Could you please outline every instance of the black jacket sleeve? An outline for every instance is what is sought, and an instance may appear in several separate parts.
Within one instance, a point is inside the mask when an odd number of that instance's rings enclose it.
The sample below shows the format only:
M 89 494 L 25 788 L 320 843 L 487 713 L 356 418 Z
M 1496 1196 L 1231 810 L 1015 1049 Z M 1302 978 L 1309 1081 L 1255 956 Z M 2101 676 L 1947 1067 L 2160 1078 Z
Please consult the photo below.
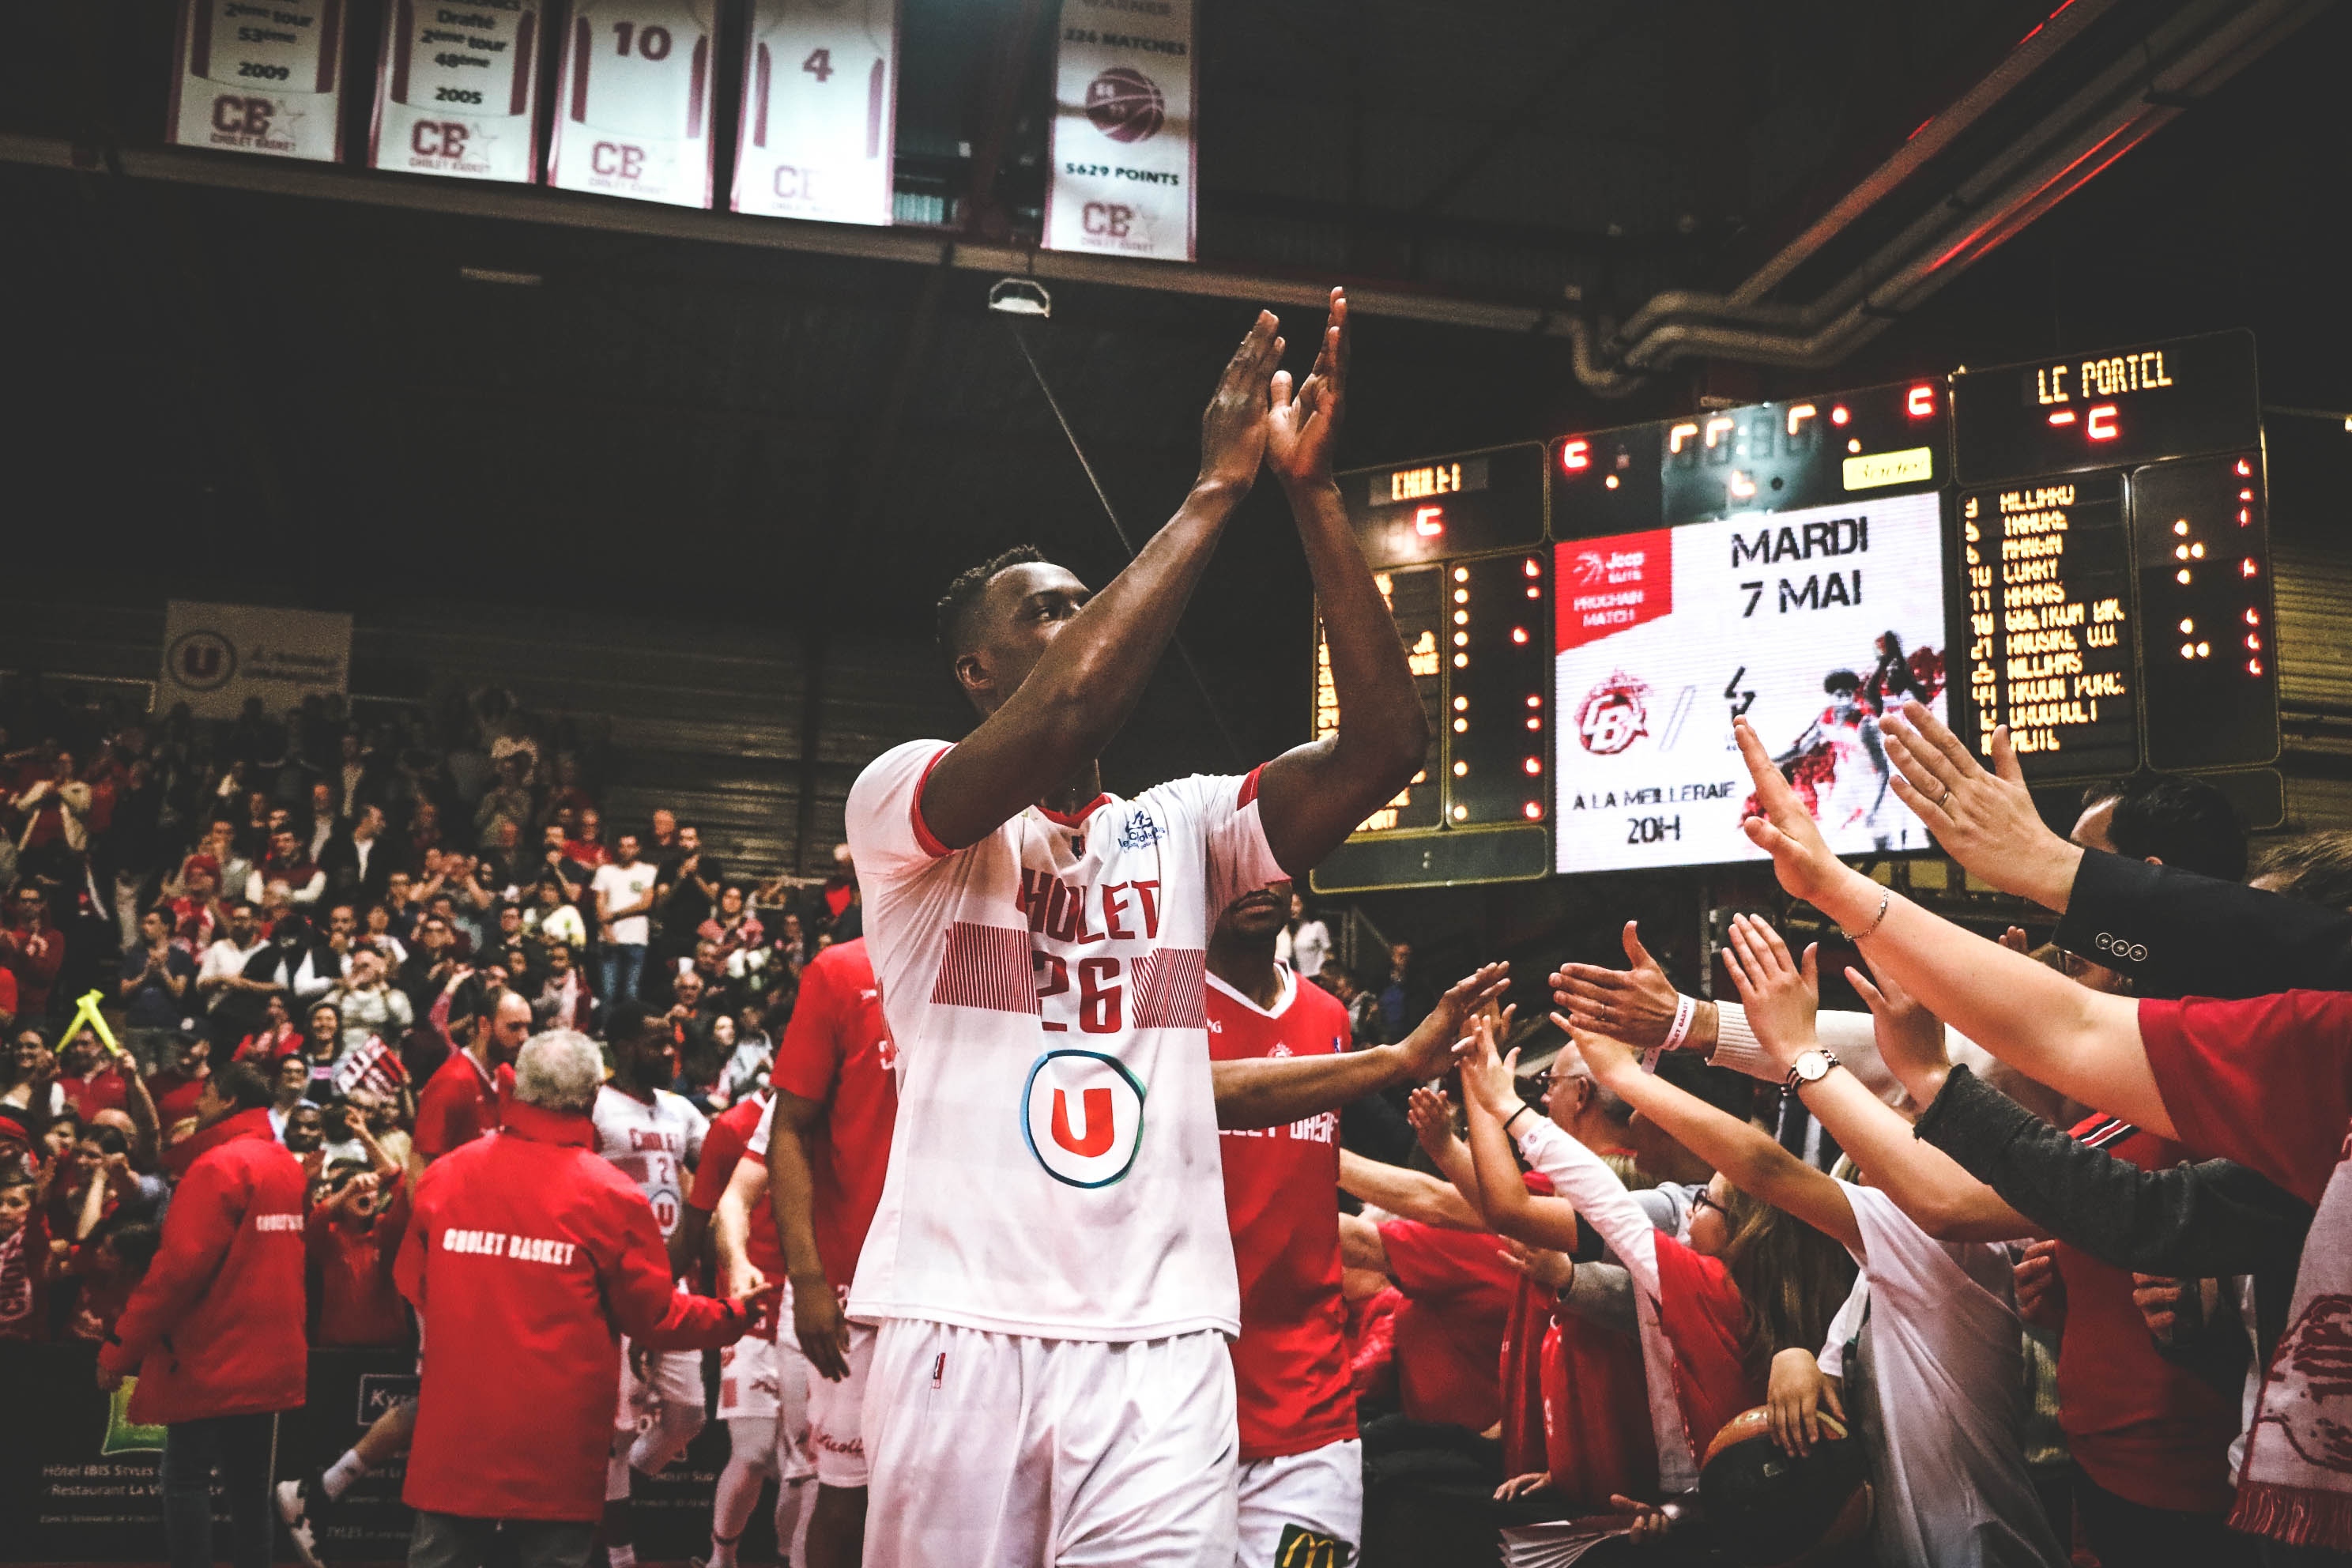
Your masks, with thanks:
M 2036 1118 L 1959 1065 L 1915 1128 L 1916 1136 L 1941 1150 L 2051 1235 L 2117 1268 L 2183 1279 L 2293 1270 L 2312 1217 L 2312 1208 L 2249 1169 L 2219 1159 L 2152 1172 L 2082 1143 Z
M 2130 977 L 2139 996 L 2242 998 L 2296 989 L 2352 990 L 2352 915 L 2227 881 L 2095 850 L 2085 851 L 2053 939 L 2058 945 Z

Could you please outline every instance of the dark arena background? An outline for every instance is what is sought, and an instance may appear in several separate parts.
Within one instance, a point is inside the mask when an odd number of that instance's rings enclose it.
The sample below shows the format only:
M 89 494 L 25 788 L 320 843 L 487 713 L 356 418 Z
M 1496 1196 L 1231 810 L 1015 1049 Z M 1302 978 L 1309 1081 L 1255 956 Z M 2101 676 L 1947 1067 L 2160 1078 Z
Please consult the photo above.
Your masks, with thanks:
M 1303 379 L 1330 287 L 1353 311 L 1341 496 L 1399 626 L 1434 739 L 1417 778 L 1301 883 L 1353 994 L 1393 993 L 1409 1023 L 1476 963 L 1510 962 L 1521 1029 L 1548 1009 L 1539 978 L 1568 961 L 1616 965 L 1629 920 L 1683 991 L 1717 997 L 1731 916 L 1767 911 L 1796 940 L 1839 939 L 1739 834 L 1750 784 L 1717 732 L 1746 715 L 1854 865 L 1972 931 L 2049 940 L 2053 915 L 1966 872 L 1894 796 L 1864 801 L 1834 754 L 1852 708 L 1920 695 L 1972 747 L 2009 721 L 2044 818 L 2063 835 L 2092 783 L 2147 773 L 2209 779 L 2263 846 L 2352 824 L 2352 297 L 2343 281 L 2350 9 L 2321 0 L 1475 1 L 876 1 L 839 125 L 787 94 L 849 69 L 785 39 L 833 7 L 729 0 L 441 6 L 442 44 L 420 0 L 282 0 L 251 6 L 252 76 L 222 87 L 227 0 L 82 0 L 13 6 L 0 58 L 0 287 L 9 302 L 0 449 L 0 881 L 31 873 L 56 753 L 131 760 L 169 734 L 187 800 L 47 888 L 69 951 L 45 1018 L 56 1046 L 87 990 L 118 1013 L 137 910 L 175 879 L 215 802 L 246 824 L 234 748 L 301 824 L 347 733 L 386 778 L 414 764 L 446 795 L 447 847 L 495 854 L 491 791 L 521 787 L 525 903 L 554 795 L 594 804 L 606 842 L 671 813 L 778 930 L 788 910 L 812 942 L 851 897 L 844 801 L 874 756 L 972 723 L 933 639 L 933 605 L 957 571 L 1024 542 L 1099 588 L 1181 502 L 1201 460 L 1201 409 L 1255 309 L 1276 310 Z M 1313 586 L 1279 488 L 1262 479 L 1234 519 L 1102 775 L 1109 792 L 1250 767 L 1339 724 Z M 0 1342 L 0 1562 L 164 1562 L 153 1440 L 109 1407 L 62 1313 L 28 1343 Z M 1406 1471 L 1367 1490 L 1361 1563 L 1499 1562 L 1483 1488 Z M 278 1424 L 279 1479 L 328 1463 L 415 1383 L 405 1350 L 315 1349 L 307 1406 Z M 635 1500 L 639 1556 L 699 1561 L 728 1441 L 719 1419 Z M 646 154 L 598 123 L 604 56 L 683 83 L 691 131 Z M 434 49 L 502 53 L 490 97 L 516 93 L 493 166 L 465 163 L 477 89 L 417 110 Z M 380 1475 L 320 1546 L 330 1562 L 403 1559 L 409 1519 Z M 788 130 L 863 159 L 858 208 L 764 151 Z M 493 736 L 527 737 L 530 780 L 503 780 Z M 1822 1005 L 1862 1006 L 1825 951 Z M 763 1510 L 745 1558 L 776 1551 Z

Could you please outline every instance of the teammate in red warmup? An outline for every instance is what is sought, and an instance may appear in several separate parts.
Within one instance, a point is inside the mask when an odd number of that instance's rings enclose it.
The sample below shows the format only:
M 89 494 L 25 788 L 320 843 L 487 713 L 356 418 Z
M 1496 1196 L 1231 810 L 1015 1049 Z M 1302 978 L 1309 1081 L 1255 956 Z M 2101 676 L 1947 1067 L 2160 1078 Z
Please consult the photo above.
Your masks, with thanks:
M 807 1391 L 808 1439 L 818 1485 L 807 1531 L 810 1568 L 856 1568 L 863 1552 L 867 1476 L 862 1426 L 863 1401 L 876 1331 L 845 1318 L 845 1297 L 886 1179 L 898 1101 L 893 1052 L 866 942 L 862 938 L 828 947 L 809 962 L 772 1071 L 776 1111 L 757 1129 L 724 1198 L 720 1255 L 743 1274 L 738 1283 L 788 1275 L 794 1338 L 812 1377 Z
M 779 1335 L 779 1314 L 763 1314 L 743 1339 L 721 1352 L 717 1413 L 730 1433 L 730 1454 L 714 1492 L 710 1552 L 705 1568 L 736 1568 L 739 1546 L 767 1480 L 779 1484 L 774 1518 L 779 1555 L 799 1561 L 803 1553 L 793 1538 L 803 1531 L 804 1493 L 814 1470 L 808 1447 L 808 1367 L 796 1344 Z M 712 1234 L 710 1222 L 739 1171 L 760 1168 L 760 1160 L 746 1153 L 754 1137 L 763 1135 L 773 1095 L 764 1088 L 730 1106 L 710 1121 L 678 1226 L 669 1236 L 674 1269 L 683 1278 L 699 1264 Z M 758 1268 L 762 1281 L 782 1278 L 781 1254 L 770 1237 L 765 1252 L 773 1261 Z M 721 1279 L 735 1294 L 733 1264 L 723 1255 Z M 804 990 L 797 1008 L 810 1005 Z
M 304 1405 L 307 1375 L 303 1244 L 306 1180 L 299 1163 L 273 1137 L 268 1119 L 272 1086 L 249 1066 L 236 1063 L 210 1076 L 197 1107 L 200 1124 L 212 1136 L 180 1184 L 163 1224 L 160 1249 L 98 1356 L 99 1386 L 111 1390 L 135 1373 L 128 1413 L 133 1421 L 167 1426 L 161 1479 L 173 1568 L 208 1568 L 213 1562 L 211 1487 L 218 1469 L 228 1497 L 236 1568 L 267 1568 L 271 1557 L 269 1474 L 276 1414 Z
M 1412 1035 L 1398 1044 L 1349 1054 L 1350 1023 L 1340 1003 L 1276 960 L 1276 942 L 1290 910 L 1291 885 L 1286 879 L 1244 894 L 1228 906 L 1211 932 L 1207 958 L 1207 1015 L 1226 1206 L 1239 1278 L 1242 1332 L 1232 1347 L 1240 1443 L 1237 1476 L 1238 1565 L 1349 1562 L 1360 1551 L 1363 1497 L 1340 1243 L 1339 1109 L 1352 1099 L 1439 1074 L 1471 1012 L 1502 987 L 1503 966 L 1487 966 L 1453 987 Z
M 517 1053 L 530 1035 L 532 1020 L 528 1001 L 515 992 L 499 991 L 490 1005 L 489 1017 L 467 1019 L 454 1001 L 449 1027 L 459 1047 L 427 1080 L 418 1099 L 414 1136 L 414 1146 L 424 1161 L 432 1162 L 501 1124 L 501 1102 Z
M 479 1568 L 501 1523 L 525 1568 L 581 1568 L 602 1515 L 611 1421 L 620 1391 L 620 1334 L 649 1348 L 710 1349 L 734 1342 L 751 1322 L 748 1305 L 677 1293 L 650 1202 L 623 1173 L 593 1152 L 595 1132 L 589 1117 L 604 1077 L 603 1054 L 585 1036 L 558 1030 L 531 1038 L 519 1057 L 513 1099 L 499 1131 L 446 1156 L 421 1178 L 395 1271 L 402 1290 L 423 1318 L 426 1351 L 404 1500 L 419 1513 L 408 1560 L 413 1568 Z

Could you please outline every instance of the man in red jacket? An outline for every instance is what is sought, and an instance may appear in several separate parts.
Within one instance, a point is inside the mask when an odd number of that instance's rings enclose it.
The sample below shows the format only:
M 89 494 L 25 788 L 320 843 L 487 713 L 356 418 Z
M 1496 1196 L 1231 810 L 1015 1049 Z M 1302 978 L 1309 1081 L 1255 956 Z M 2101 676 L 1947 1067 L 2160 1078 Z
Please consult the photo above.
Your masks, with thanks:
M 271 1559 L 269 1477 L 276 1414 L 303 1405 L 306 1386 L 304 1208 L 306 1179 L 299 1163 L 271 1134 L 272 1086 L 248 1064 L 232 1064 L 208 1077 L 197 1108 L 199 1125 L 215 1136 L 182 1181 L 163 1224 L 160 1249 L 98 1357 L 98 1382 L 110 1391 L 135 1371 L 130 1418 L 168 1428 L 160 1475 L 172 1568 L 210 1568 L 213 1557 L 211 1487 L 216 1468 L 223 1476 L 230 1509 L 235 1568 L 267 1568 Z
M 403 1500 L 418 1511 L 409 1568 L 479 1568 L 501 1523 L 524 1568 L 582 1568 L 603 1511 L 606 1461 L 620 1384 L 619 1335 L 649 1348 L 701 1350 L 733 1343 L 751 1322 L 751 1304 L 676 1293 L 658 1226 L 647 1199 L 614 1165 L 597 1156 L 590 1113 L 604 1074 L 602 1052 L 584 1036 L 562 1029 L 532 1037 L 519 1056 L 512 1100 L 499 1131 L 456 1148 L 420 1178 L 394 1275 L 424 1321 L 425 1364 Z

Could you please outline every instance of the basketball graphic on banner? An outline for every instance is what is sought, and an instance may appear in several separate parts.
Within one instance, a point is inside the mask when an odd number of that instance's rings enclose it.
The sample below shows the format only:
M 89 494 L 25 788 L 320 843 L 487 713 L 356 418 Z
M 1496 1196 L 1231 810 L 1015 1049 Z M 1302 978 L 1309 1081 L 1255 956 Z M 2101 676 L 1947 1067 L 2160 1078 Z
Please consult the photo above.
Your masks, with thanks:
M 1085 106 L 1088 119 L 1099 131 L 1118 142 L 1131 143 L 1148 140 L 1162 128 L 1166 116 L 1165 99 L 1160 88 L 1143 73 L 1131 68 L 1114 67 L 1100 73 L 1087 89 Z

